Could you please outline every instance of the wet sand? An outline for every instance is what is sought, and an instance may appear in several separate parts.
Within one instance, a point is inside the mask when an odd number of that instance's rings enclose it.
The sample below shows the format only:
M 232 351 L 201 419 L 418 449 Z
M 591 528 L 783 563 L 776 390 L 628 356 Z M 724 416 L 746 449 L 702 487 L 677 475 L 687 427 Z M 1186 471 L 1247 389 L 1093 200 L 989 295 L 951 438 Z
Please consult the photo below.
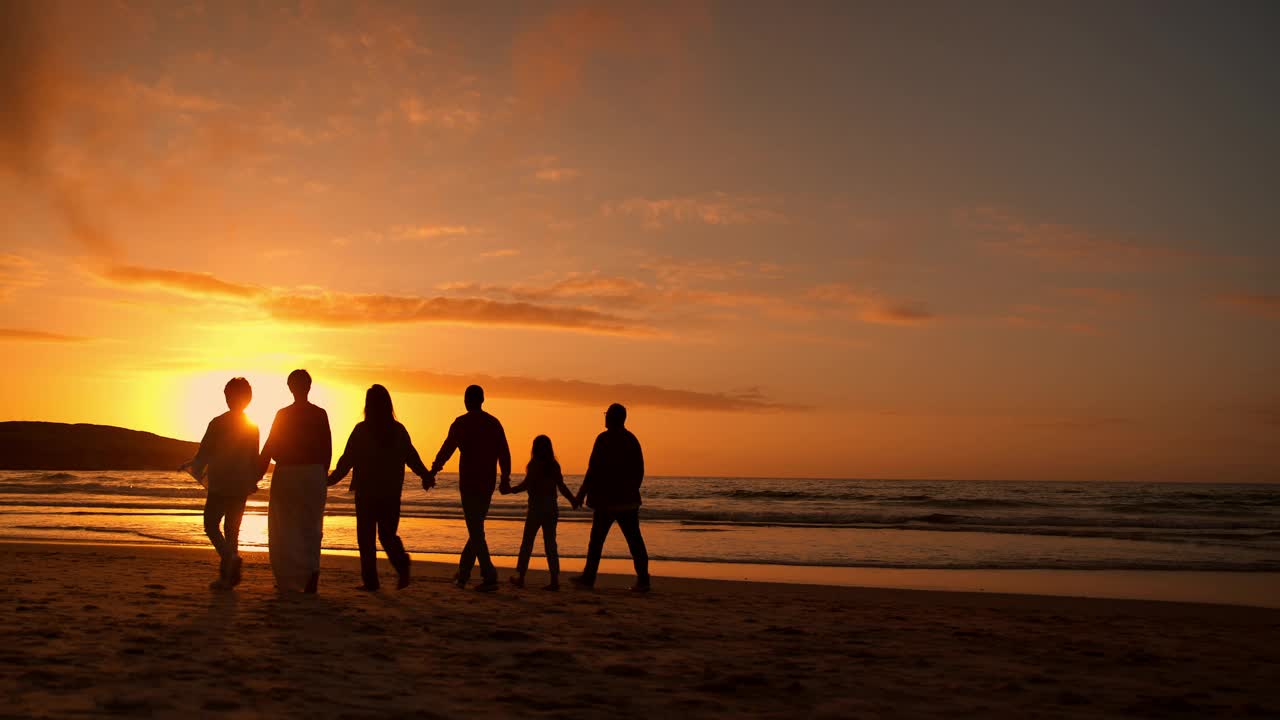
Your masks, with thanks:
M 656 578 L 654 594 L 636 597 L 624 591 L 630 578 L 604 575 L 596 592 L 509 589 L 488 595 L 453 588 L 446 564 L 416 563 L 415 585 L 397 593 L 384 559 L 384 591 L 361 593 L 355 558 L 327 555 L 319 596 L 276 595 L 264 554 L 246 554 L 245 583 L 233 593 L 207 590 L 216 565 L 212 551 L 182 548 L 0 543 L 0 716 L 63 717 L 74 715 L 183 716 L 476 717 L 535 716 L 560 717 L 1137 717 L 1280 716 L 1280 610 L 1146 601 L 838 587 Z M 531 572 L 530 587 L 540 587 L 546 576 Z

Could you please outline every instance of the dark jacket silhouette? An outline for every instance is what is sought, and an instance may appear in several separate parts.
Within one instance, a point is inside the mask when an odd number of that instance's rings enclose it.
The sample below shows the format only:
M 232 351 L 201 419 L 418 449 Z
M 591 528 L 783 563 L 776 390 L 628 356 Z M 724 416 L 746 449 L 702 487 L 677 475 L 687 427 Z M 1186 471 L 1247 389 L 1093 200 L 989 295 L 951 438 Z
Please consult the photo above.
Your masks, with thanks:
M 363 420 L 355 426 L 331 476 L 331 484 L 340 480 L 353 471 L 350 488 L 357 496 L 400 497 L 404 481 L 406 464 L 419 476 L 426 476 L 428 472 L 406 429 L 399 421 L 386 428 L 378 428 Z
M 197 477 L 205 477 L 209 494 L 217 496 L 246 496 L 256 492 L 258 481 L 263 477 L 258 468 L 258 445 L 260 437 L 259 430 L 242 412 L 229 411 L 214 418 L 209 424 L 198 449 L 191 463 L 191 473 Z
M 467 412 L 455 420 L 433 463 L 430 474 L 431 479 L 445 465 L 455 451 L 461 451 L 459 467 L 459 487 L 464 519 L 468 533 L 468 540 L 460 555 L 458 572 L 455 581 L 460 587 L 465 586 L 476 563 L 480 565 L 483 581 L 477 590 L 491 591 L 497 588 L 497 573 L 489 555 L 484 526 L 496 484 L 495 467 L 500 465 L 504 487 L 510 483 L 511 456 L 504 430 L 497 418 L 482 410 L 484 391 L 479 385 L 470 385 L 464 393 L 464 402 Z
M 436 473 L 446 464 L 456 450 L 462 451 L 459 466 L 459 488 L 462 495 L 478 495 L 491 496 L 496 488 L 496 467 L 500 467 L 503 477 L 509 477 L 511 470 L 511 455 L 503 427 L 497 418 L 480 409 L 474 409 L 455 419 L 451 426 L 447 437 L 434 460 L 431 470 Z
M 242 378 L 237 378 L 228 384 L 228 404 L 234 408 L 214 418 L 209 424 L 189 468 L 194 477 L 203 479 L 208 491 L 203 512 L 204 529 L 220 559 L 219 578 L 210 587 L 224 589 L 239 585 L 241 563 L 238 552 L 240 528 L 248 496 L 258 490 L 257 484 L 263 475 L 258 456 L 259 428 L 244 415 L 242 408 L 248 404 L 249 384 Z M 238 406 L 233 399 L 240 389 L 236 382 L 241 384 L 244 394 L 243 404 Z
M 582 488 L 586 496 L 585 504 L 593 509 L 616 511 L 638 509 L 641 504 L 640 490 L 644 474 L 643 454 L 638 440 L 625 426 L 606 430 L 598 435 L 590 457 Z
M 616 523 L 624 535 L 636 569 L 637 581 L 631 590 L 646 593 L 650 588 L 647 550 L 640 527 L 639 510 L 641 503 L 640 492 L 644 471 L 643 457 L 639 441 L 625 426 L 627 413 L 625 406 L 615 403 L 605 413 L 606 430 L 597 437 L 578 496 L 594 511 L 583 574 L 573 579 L 575 583 L 587 587 L 594 586 L 605 542 L 612 526 Z
M 325 410 L 304 400 L 284 407 L 277 412 L 268 439 L 261 452 L 263 470 L 270 459 L 274 459 L 277 465 L 321 465 L 327 470 L 332 460 L 332 441 L 327 414 Z

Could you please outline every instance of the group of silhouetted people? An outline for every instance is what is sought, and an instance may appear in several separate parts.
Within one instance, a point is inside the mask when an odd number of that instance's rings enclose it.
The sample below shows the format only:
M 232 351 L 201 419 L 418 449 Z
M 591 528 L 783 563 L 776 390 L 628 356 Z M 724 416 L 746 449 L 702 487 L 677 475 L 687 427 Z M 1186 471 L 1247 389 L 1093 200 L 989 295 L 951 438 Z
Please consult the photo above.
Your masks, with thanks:
M 364 420 L 356 425 L 331 473 L 332 443 L 327 413 L 308 401 L 312 380 L 306 370 L 294 370 L 286 380 L 295 402 L 277 412 L 265 445 L 258 451 L 259 430 L 244 414 L 253 392 L 245 378 L 232 378 L 223 389 L 229 410 L 211 421 L 194 458 L 183 466 L 209 490 L 203 515 L 205 530 L 220 558 L 219 576 L 210 587 L 228 590 L 241 582 L 238 536 L 246 502 L 274 460 L 267 524 L 270 561 L 277 589 L 315 593 L 318 588 L 326 490 L 352 473 L 350 489 L 355 495 L 356 531 L 361 563 L 362 591 L 379 590 L 375 542 L 380 542 L 398 577 L 397 588 L 404 589 L 411 581 L 411 559 L 399 537 L 400 508 L 406 465 L 420 477 L 424 491 L 435 487 L 436 476 L 456 451 L 460 453 L 458 481 L 467 538 L 453 583 L 465 589 L 476 564 L 480 567 L 479 591 L 494 591 L 500 586 L 485 536 L 485 522 L 494 492 L 528 494 L 528 506 L 516 572 L 509 581 L 522 588 L 538 531 L 542 532 L 550 577 L 546 590 L 559 590 L 559 562 L 556 532 L 559 513 L 558 493 L 576 510 L 585 504 L 594 511 L 584 572 L 571 580 L 578 586 L 593 588 L 607 535 L 615 522 L 621 528 L 632 556 L 637 576 L 633 591 L 646 593 L 650 587 L 647 552 L 639 526 L 640 488 L 645 474 L 640 442 L 625 428 L 626 408 L 614 403 L 605 413 L 606 430 L 597 437 L 581 487 L 575 496 L 566 485 L 549 436 L 537 435 L 523 481 L 512 487 L 510 450 L 501 422 L 483 409 L 484 391 L 474 384 L 463 393 L 467 412 L 455 419 L 429 470 L 424 464 L 406 429 L 396 418 L 390 393 L 381 385 L 372 385 L 365 394 Z

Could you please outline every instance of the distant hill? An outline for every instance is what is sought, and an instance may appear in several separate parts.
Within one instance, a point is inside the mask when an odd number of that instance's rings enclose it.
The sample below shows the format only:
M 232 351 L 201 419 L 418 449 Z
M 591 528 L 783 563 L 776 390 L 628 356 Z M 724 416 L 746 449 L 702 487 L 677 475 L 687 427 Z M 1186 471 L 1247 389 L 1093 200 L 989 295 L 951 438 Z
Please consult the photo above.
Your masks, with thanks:
M 0 469 L 9 470 L 172 470 L 191 458 L 198 447 L 197 443 L 162 437 L 151 433 L 101 425 L 40 422 L 0 422 Z

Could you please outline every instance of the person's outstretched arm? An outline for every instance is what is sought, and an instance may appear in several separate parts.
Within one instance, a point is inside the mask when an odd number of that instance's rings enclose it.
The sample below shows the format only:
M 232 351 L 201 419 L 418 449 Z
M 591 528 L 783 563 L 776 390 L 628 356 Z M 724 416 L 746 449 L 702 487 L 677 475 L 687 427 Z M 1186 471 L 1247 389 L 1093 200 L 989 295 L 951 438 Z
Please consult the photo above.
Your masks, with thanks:
M 264 476 L 274 456 L 278 442 L 277 431 L 281 423 L 281 413 L 277 412 L 269 431 L 267 440 L 263 447 L 259 456 L 259 472 Z
M 323 422 L 323 441 L 322 445 L 323 451 L 323 466 L 327 471 L 330 467 L 332 460 L 332 435 L 327 413 L 322 409 L 320 409 L 321 415 Z
M 194 457 L 183 466 L 189 471 L 192 476 L 198 479 L 202 477 L 206 471 L 215 442 L 214 435 L 214 424 L 212 420 L 208 426 Z
M 350 434 L 343 453 L 339 459 L 337 465 L 329 475 L 327 483 L 329 487 L 342 481 L 351 470 L 358 452 L 360 426 L 358 424 Z
M 498 423 L 499 444 L 498 445 L 498 462 L 501 474 L 502 483 L 510 487 L 511 464 L 511 456 L 505 432 L 500 423 Z
M 588 463 L 588 467 L 575 499 L 575 504 L 580 507 L 583 503 L 588 490 L 594 479 L 594 475 L 598 472 L 598 463 L 600 462 L 602 453 L 601 441 L 603 433 L 596 438 Z
M 515 494 L 525 491 L 531 473 L 527 471 L 524 477 L 520 482 L 515 485 L 510 487 L 507 492 L 511 494 Z
M 578 503 L 575 497 L 568 487 L 564 479 L 563 474 L 558 466 L 554 470 L 556 478 L 556 484 L 558 489 L 574 509 L 577 509 Z
M 642 448 L 638 440 L 632 436 L 634 441 L 635 463 L 634 471 L 635 475 L 635 482 L 637 489 L 642 484 L 645 472 L 644 467 L 644 461 Z
M 405 462 L 413 472 L 421 478 L 426 478 L 431 474 L 422 460 L 408 433 L 407 429 L 403 429 L 404 439 L 406 449 Z
M 253 424 L 252 437 L 253 435 L 253 443 L 252 448 L 254 453 L 258 453 L 261 439 L 260 432 L 260 428 Z M 256 492 L 257 483 L 260 482 L 264 474 L 260 467 L 255 464 L 253 471 L 256 473 L 252 479 L 252 484 Z M 250 454 L 251 458 L 255 455 Z
M 451 426 L 447 436 L 436 456 L 429 473 L 433 475 L 440 471 L 452 456 L 457 449 L 460 443 L 460 437 L 461 431 L 459 425 L 459 421 L 455 420 Z

